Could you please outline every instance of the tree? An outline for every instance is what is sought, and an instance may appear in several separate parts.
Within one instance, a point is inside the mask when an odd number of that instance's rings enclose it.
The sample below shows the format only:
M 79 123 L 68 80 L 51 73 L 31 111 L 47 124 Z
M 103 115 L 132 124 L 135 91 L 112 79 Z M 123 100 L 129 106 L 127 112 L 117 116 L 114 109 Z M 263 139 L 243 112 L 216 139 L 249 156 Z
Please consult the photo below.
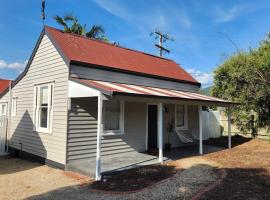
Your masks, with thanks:
M 102 26 L 97 25 L 93 25 L 89 31 L 87 33 L 86 29 L 86 25 L 81 25 L 76 17 L 72 15 L 66 15 L 62 17 L 61 17 L 57 15 L 53 17 L 57 23 L 63 27 L 63 31 L 68 33 L 72 33 L 85 36 L 89 38 L 91 38 L 104 41 L 108 41 L 107 37 L 103 34 L 105 34 L 105 31 Z
M 261 42 L 258 48 L 252 48 L 248 51 L 235 53 L 214 71 L 214 85 L 211 91 L 212 95 L 219 97 L 228 99 L 240 103 L 240 105 L 235 107 L 232 113 L 235 119 L 236 124 L 243 133 L 252 129 L 250 120 L 254 114 L 258 128 L 266 128 L 269 132 L 270 124 L 270 34 L 268 34 L 265 40 Z

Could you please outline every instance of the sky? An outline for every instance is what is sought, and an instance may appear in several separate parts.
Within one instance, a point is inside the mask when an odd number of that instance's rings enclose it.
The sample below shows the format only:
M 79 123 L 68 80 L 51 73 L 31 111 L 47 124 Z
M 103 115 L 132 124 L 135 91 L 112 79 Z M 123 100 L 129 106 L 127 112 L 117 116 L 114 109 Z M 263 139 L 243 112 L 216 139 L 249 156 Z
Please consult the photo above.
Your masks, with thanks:
M 150 37 L 150 33 L 156 30 L 160 30 L 170 35 L 175 41 L 168 41 L 163 45 L 172 51 L 164 56 L 174 60 L 180 65 L 202 83 L 202 87 L 210 86 L 213 82 L 213 71 L 232 54 L 238 50 L 247 50 L 251 47 L 256 47 L 270 29 L 270 0 L 264 0 L 257 1 L 251 0 L 224 0 L 222 1 L 210 0 L 93 0 L 46 0 L 46 24 L 57 28 L 61 28 L 52 18 L 57 14 L 61 16 L 65 14 L 72 14 L 76 15 L 82 24 L 87 24 L 88 28 L 95 24 L 103 26 L 110 41 L 118 42 L 122 46 L 142 51 L 156 55 L 158 52 L 154 45 L 157 42 L 154 37 Z M 0 78 L 15 79 L 24 69 L 42 29 L 41 12 L 41 0 L 14 0 L 10 1 L 4 0 L 0 0 Z

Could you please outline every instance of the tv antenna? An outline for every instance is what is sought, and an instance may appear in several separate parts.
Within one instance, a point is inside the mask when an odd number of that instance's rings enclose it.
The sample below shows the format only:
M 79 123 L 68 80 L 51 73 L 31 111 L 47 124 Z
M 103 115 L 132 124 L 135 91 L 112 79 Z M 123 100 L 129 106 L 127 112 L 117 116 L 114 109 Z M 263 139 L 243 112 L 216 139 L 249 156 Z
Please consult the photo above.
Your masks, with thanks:
M 41 9 L 42 13 L 42 17 L 41 15 L 42 19 L 43 27 L 45 24 L 45 16 L 46 18 L 45 13 L 45 0 L 42 0 L 42 8 Z
M 158 39 L 159 41 L 159 43 L 154 45 L 159 49 L 159 56 L 161 57 L 163 56 L 163 52 L 168 53 L 170 53 L 170 50 L 164 47 L 163 45 L 166 41 L 170 40 L 168 41 L 174 41 L 174 39 L 169 36 L 170 35 L 164 33 L 161 31 L 156 30 L 156 31 L 150 33 L 150 36 L 153 36 L 154 34 L 155 39 Z

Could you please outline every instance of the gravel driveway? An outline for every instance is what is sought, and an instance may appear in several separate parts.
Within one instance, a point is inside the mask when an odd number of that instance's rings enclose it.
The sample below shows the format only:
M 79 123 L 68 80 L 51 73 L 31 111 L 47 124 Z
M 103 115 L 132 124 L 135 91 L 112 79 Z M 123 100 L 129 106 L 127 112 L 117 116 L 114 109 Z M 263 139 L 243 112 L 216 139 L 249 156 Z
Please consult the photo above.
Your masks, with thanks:
M 108 200 L 113 199 L 188 199 L 196 194 L 203 188 L 217 180 L 218 176 L 212 164 L 204 160 L 200 157 L 194 157 L 180 160 L 174 162 L 179 168 L 186 169 L 178 173 L 173 177 L 139 192 L 127 194 L 113 194 L 113 195 L 101 192 L 94 192 L 90 190 L 89 186 L 81 186 L 81 181 L 67 176 L 60 170 L 18 159 L 5 159 L 0 160 L 0 199 L 51 199 L 55 200 L 78 199 L 104 199 Z

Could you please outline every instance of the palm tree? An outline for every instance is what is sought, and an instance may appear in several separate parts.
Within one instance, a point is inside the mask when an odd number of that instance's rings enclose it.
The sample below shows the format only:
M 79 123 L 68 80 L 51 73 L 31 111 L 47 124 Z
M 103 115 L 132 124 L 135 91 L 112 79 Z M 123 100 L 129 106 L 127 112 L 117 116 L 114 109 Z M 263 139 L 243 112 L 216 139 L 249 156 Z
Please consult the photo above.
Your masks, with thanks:
M 89 31 L 87 33 L 86 30 L 86 25 L 81 25 L 76 17 L 72 15 L 65 15 L 62 17 L 55 15 L 54 18 L 58 24 L 62 26 L 63 27 L 63 31 L 68 33 L 72 33 L 85 36 L 89 38 L 97 39 L 100 40 L 104 41 L 108 41 L 107 37 L 103 34 L 105 34 L 105 31 L 102 26 L 97 25 L 93 25 Z

